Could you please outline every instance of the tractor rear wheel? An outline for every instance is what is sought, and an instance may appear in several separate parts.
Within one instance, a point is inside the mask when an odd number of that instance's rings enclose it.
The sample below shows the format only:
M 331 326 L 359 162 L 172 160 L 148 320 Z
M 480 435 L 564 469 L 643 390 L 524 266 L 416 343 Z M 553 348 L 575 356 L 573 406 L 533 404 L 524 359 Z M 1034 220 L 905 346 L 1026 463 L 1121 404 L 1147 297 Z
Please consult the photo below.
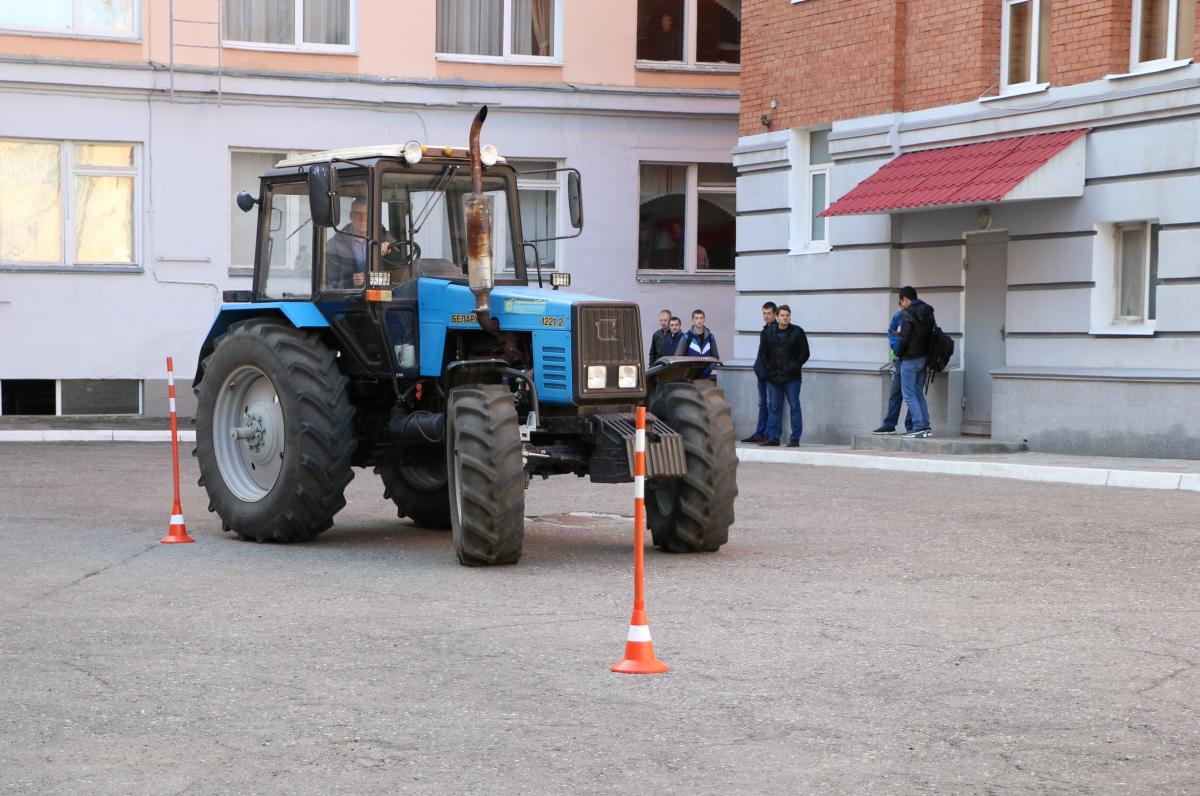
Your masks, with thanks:
M 351 457 L 357 443 L 352 428 L 353 411 L 347 395 L 347 380 L 337 367 L 334 353 L 315 335 L 275 321 L 257 319 L 236 324 L 217 340 L 213 352 L 203 361 L 204 377 L 196 390 L 198 401 L 196 420 L 197 448 L 202 483 L 209 495 L 209 510 L 219 514 L 224 528 L 235 532 L 243 539 L 265 542 L 309 542 L 332 524 L 334 515 L 345 505 L 344 490 L 353 477 Z
M 399 517 L 410 517 L 418 527 L 430 529 L 443 530 L 451 527 L 450 504 L 445 461 L 423 465 L 408 465 L 386 464 L 375 467 L 375 471 L 381 478 L 385 487 L 384 498 L 389 498 L 396 504 Z
M 450 393 L 447 415 L 447 452 L 451 526 L 456 555 L 461 564 L 471 566 L 516 564 L 522 554 L 525 480 L 521 441 L 513 393 L 501 385 L 473 385 L 455 388 Z
M 738 493 L 736 477 L 737 461 L 731 410 L 721 390 L 709 381 L 666 383 L 651 397 L 650 412 L 680 434 L 684 447 L 687 473 L 679 479 L 647 484 L 646 512 L 654 544 L 669 552 L 715 551 L 728 541 L 728 531 L 734 520 L 734 502 Z

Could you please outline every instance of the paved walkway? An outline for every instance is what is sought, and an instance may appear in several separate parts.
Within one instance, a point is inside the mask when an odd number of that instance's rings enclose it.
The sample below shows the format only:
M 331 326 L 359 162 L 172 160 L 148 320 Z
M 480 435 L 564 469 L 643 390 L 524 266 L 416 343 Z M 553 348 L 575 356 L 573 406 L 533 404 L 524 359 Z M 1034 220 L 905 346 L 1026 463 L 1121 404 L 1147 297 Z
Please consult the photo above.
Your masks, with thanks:
M 1045 482 L 1200 492 L 1200 461 L 1188 460 L 1083 456 L 1030 452 L 965 455 L 944 455 L 916 452 L 853 450 L 848 446 L 804 444 L 799 449 L 769 448 L 739 444 L 737 453 L 741 461 L 974 476 Z M 124 417 L 0 417 L 0 442 L 167 442 L 170 438 L 168 418 Z M 193 442 L 196 436 L 191 419 L 182 419 L 179 425 L 180 442 Z

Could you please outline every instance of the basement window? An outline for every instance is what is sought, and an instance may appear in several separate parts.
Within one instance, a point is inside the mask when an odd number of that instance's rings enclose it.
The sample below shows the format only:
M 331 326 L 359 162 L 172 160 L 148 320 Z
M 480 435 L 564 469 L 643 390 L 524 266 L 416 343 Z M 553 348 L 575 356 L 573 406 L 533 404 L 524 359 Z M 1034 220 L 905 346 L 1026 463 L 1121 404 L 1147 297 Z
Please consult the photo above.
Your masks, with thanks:
M 20 379 L 0 380 L 0 415 L 56 415 L 56 382 L 52 380 Z

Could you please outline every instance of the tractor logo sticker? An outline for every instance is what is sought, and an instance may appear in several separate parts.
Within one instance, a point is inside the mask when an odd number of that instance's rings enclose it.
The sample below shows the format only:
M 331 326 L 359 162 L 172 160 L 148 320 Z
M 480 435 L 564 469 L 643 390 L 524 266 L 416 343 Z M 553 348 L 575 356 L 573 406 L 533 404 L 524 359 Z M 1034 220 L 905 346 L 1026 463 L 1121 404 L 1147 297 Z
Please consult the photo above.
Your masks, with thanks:
M 503 305 L 503 311 L 508 314 L 539 315 L 543 315 L 545 311 L 547 303 L 545 300 L 512 298 L 505 298 Z
M 476 313 L 471 313 L 467 314 L 452 314 L 450 319 L 452 324 L 472 324 L 477 323 L 478 319 Z
M 617 329 L 617 320 L 614 318 L 604 318 L 596 321 L 595 325 L 597 337 L 600 341 L 607 342 L 618 342 Z

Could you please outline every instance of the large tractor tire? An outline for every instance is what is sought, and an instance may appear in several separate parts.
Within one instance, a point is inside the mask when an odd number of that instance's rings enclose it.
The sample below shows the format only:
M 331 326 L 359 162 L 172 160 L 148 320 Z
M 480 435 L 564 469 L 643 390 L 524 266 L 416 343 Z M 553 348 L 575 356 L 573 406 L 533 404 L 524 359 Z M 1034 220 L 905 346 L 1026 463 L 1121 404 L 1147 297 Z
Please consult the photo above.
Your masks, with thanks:
M 517 563 L 522 553 L 525 503 L 524 497 L 525 477 L 517 415 L 512 393 L 502 385 L 472 385 L 454 388 L 450 394 L 447 415 L 447 453 L 451 524 L 454 546 L 459 562 L 467 567 Z
M 236 324 L 217 340 L 214 350 L 204 361 L 204 376 L 197 390 L 196 434 L 201 480 L 209 495 L 209 509 L 221 517 L 223 529 L 235 531 L 242 539 L 263 542 L 309 542 L 332 524 L 334 515 L 345 505 L 344 490 L 353 477 L 351 457 L 357 443 L 352 430 L 353 411 L 347 395 L 347 379 L 337 368 L 334 352 L 327 348 L 315 333 L 301 331 L 275 321 L 253 320 Z
M 392 500 L 398 508 L 398 517 L 410 517 L 417 526 L 428 529 L 443 530 L 451 528 L 450 500 L 447 479 L 447 466 L 445 462 L 438 462 L 425 465 L 402 465 L 388 464 L 377 466 L 374 471 L 381 477 L 385 488 L 384 497 Z
M 721 390 L 709 381 L 666 383 L 654 392 L 649 409 L 654 416 L 664 421 L 681 435 L 684 448 L 687 473 L 680 479 L 648 483 L 646 502 L 647 518 L 655 545 L 668 552 L 715 551 L 728 541 L 729 530 L 734 521 L 734 505 L 737 494 L 735 435 L 730 408 Z

